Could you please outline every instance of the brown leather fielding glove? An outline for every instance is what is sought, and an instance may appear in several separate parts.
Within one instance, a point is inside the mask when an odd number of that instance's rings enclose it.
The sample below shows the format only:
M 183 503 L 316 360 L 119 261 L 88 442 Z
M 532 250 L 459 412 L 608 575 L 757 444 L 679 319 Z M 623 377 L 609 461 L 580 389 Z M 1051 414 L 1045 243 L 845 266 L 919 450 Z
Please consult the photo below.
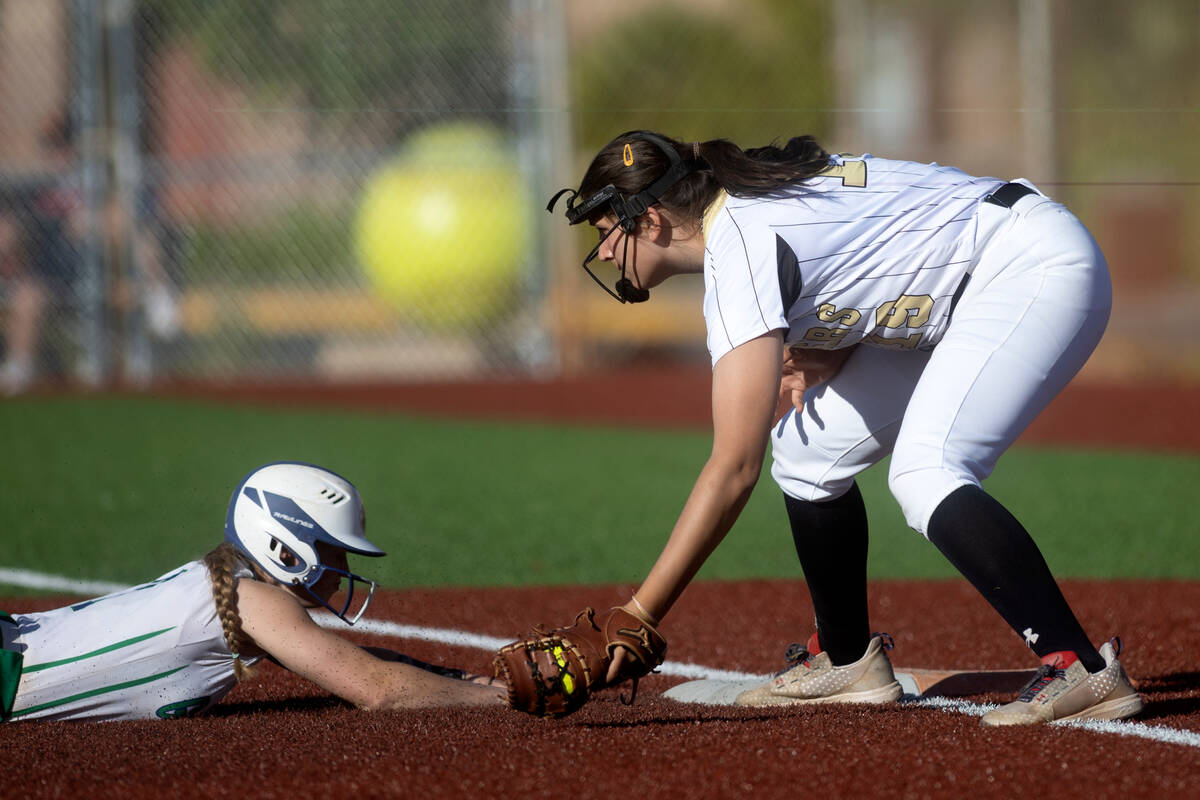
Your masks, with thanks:
M 632 679 L 634 686 L 630 704 L 636 695 L 637 680 L 662 664 L 667 648 L 667 642 L 650 624 L 619 607 L 598 615 L 590 606 L 577 615 L 574 625 L 547 631 L 535 627 L 530 638 L 512 643 L 500 649 L 493 660 L 493 674 L 508 685 L 508 704 L 514 709 L 538 716 L 556 718 L 567 716 L 582 707 L 594 691 Z M 624 649 L 626 654 L 616 678 L 610 685 L 607 674 L 617 647 Z

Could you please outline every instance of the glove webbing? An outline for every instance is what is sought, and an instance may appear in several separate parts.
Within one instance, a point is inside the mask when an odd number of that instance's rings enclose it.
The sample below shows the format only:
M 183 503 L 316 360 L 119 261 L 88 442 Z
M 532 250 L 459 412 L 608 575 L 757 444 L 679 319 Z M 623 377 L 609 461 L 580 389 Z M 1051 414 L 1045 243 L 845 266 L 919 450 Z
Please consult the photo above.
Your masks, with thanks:
M 534 649 L 526 647 L 524 651 L 530 670 L 536 694 L 537 704 L 536 708 L 539 715 L 544 717 L 547 702 L 547 698 L 559 694 L 565 697 L 569 694 L 566 690 L 565 677 L 569 673 L 566 667 L 560 665 L 557 673 L 548 686 L 544 681 L 536 659 L 530 655 Z M 586 682 L 583 676 L 575 676 L 575 680 L 584 685 L 586 690 Z M 541 649 L 550 652 L 550 647 L 538 647 Z

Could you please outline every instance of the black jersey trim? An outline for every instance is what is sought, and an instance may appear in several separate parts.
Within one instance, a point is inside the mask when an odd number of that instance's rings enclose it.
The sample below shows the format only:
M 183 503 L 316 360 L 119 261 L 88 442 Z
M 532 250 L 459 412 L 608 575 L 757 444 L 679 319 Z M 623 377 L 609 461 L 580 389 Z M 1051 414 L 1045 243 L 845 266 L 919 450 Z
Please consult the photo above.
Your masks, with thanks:
M 786 317 L 788 311 L 800 297 L 803 286 L 803 282 L 797 258 L 794 252 L 787 243 L 780 235 L 776 234 L 776 253 L 779 287 L 783 313 Z

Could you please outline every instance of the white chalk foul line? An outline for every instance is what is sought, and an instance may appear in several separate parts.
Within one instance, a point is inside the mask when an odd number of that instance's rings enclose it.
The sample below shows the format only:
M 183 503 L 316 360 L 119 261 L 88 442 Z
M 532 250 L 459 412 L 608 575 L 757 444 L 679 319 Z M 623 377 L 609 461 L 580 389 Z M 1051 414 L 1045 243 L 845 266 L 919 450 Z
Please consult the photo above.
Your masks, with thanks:
M 1130 720 L 1062 720 L 1051 723 L 1052 725 L 1077 728 L 1102 733 L 1133 737 L 1200 748 L 1200 733 L 1186 730 L 1157 726 Z M 916 705 L 952 712 L 980 716 L 995 707 L 994 705 L 976 704 L 950 698 L 930 697 L 932 698 L 915 698 L 912 702 Z
M 366 633 L 469 647 L 493 651 L 507 644 L 512 640 L 451 630 L 399 624 L 386 621 L 363 620 L 353 627 Z M 1096 732 L 1128 736 L 1200 748 L 1200 733 L 1130 721 L 1068 720 L 1052 724 L 1079 728 Z M 768 676 L 719 669 L 689 663 L 666 661 L 658 669 L 662 674 L 693 679 L 706 679 L 728 681 L 745 681 Z M 914 697 L 908 702 L 916 706 L 979 717 L 991 710 L 994 705 L 972 703 L 951 698 L 931 697 Z M 314 619 L 325 628 L 344 628 L 345 624 L 331 614 L 314 614 Z
M 0 567 L 0 584 L 43 590 L 61 591 L 93 596 L 111 593 L 128 589 L 129 585 L 104 581 L 79 580 L 22 569 Z
M 494 651 L 512 640 L 455 630 L 402 624 L 383 620 L 362 620 L 352 629 L 364 633 Z M 1094 732 L 1133 737 L 1172 744 L 1200 748 L 1200 732 L 1158 726 L 1132 721 L 1070 720 L 1051 724 L 1078 728 Z M 87 595 L 103 594 L 128 589 L 128 585 L 103 581 L 78 580 L 21 569 L 0 567 L 0 584 L 39 589 L 63 591 Z M 685 663 L 667 661 L 658 669 L 662 674 L 693 679 L 707 679 L 729 681 L 744 681 L 764 676 Z M 965 702 L 954 698 L 911 698 L 911 704 L 952 713 L 981 716 L 995 706 Z M 315 622 L 325 628 L 346 629 L 346 624 L 329 613 L 313 614 Z
M 377 620 L 362 620 L 353 627 L 354 631 L 406 639 L 413 639 L 451 645 L 475 648 L 494 652 L 513 640 L 452 630 L 409 625 Z M 685 663 L 666 661 L 658 669 L 663 674 L 694 679 L 746 680 L 761 676 Z M 347 630 L 346 624 L 331 614 L 323 612 L 311 615 L 319 625 L 336 630 Z

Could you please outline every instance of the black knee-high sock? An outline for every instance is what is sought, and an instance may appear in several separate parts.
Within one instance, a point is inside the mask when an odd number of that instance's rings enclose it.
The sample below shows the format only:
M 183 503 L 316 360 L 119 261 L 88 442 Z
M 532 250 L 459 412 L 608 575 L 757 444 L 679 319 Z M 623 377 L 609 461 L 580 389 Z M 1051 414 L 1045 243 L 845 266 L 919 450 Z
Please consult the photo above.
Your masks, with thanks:
M 1104 668 L 1104 663 L 1068 605 L 1035 542 L 1019 522 L 996 500 L 977 486 L 963 486 L 948 495 L 935 509 L 928 527 L 928 538 L 975 587 L 1015 631 L 1021 635 L 1038 656 L 1064 650 L 1074 651 L 1088 670 L 1094 672 Z
M 862 496 L 856 484 L 847 493 L 833 500 L 821 503 L 800 500 L 784 495 L 797 554 L 813 601 L 819 641 L 835 665 L 851 664 L 862 657 L 870 640 L 870 627 L 867 606 L 866 566 L 868 543 L 867 516 Z

